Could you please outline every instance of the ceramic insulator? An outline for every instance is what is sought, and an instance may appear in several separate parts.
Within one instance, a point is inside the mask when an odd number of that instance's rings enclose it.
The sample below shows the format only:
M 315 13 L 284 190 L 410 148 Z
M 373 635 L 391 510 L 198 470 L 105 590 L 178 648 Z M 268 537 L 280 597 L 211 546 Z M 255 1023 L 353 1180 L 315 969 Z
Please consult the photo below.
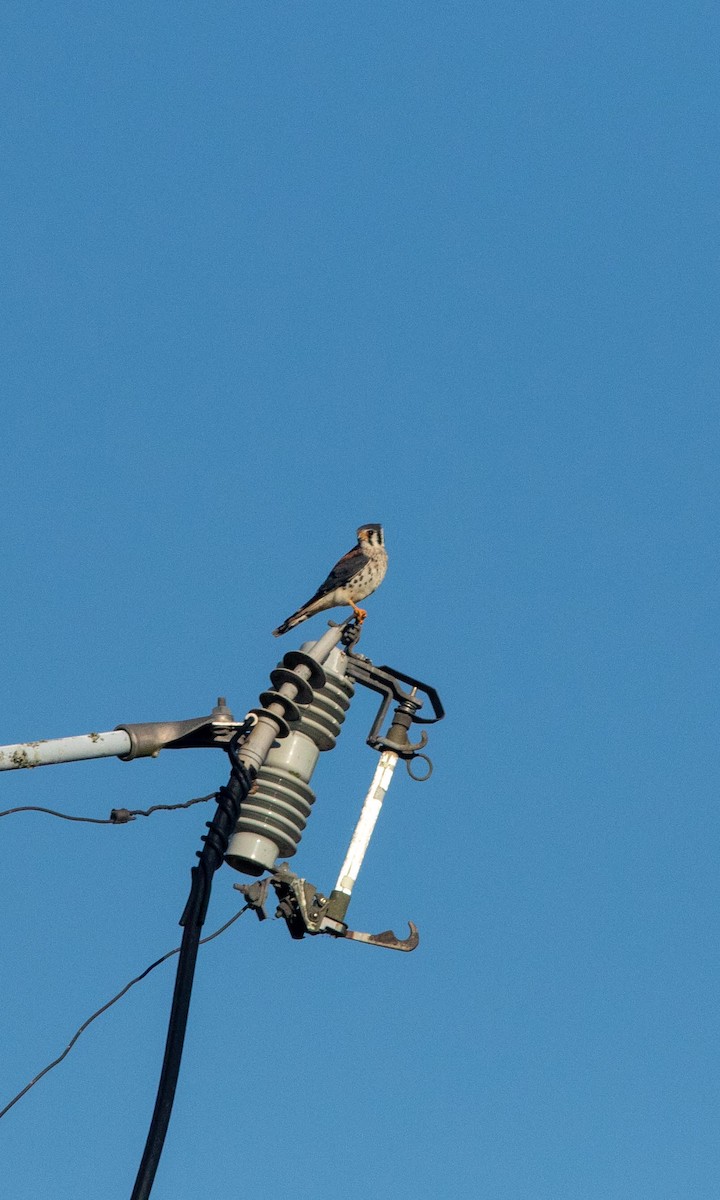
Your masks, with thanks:
M 341 650 L 335 648 L 323 665 L 327 680 L 324 686 L 313 691 L 311 701 L 301 708 L 299 720 L 290 723 L 290 734 L 271 749 L 241 810 L 239 819 L 225 857 L 229 865 L 241 872 L 256 876 L 273 869 L 278 858 L 288 858 L 295 854 L 316 796 L 308 784 L 320 753 L 334 747 L 354 692 L 354 684 L 345 674 L 347 658 Z

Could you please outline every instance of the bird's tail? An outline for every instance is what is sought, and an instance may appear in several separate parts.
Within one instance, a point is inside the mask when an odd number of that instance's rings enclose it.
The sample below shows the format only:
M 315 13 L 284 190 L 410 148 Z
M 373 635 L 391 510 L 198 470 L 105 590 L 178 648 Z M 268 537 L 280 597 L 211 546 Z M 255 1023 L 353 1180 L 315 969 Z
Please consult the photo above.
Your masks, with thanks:
M 284 621 L 280 626 L 273 631 L 273 636 L 277 637 L 284 634 L 306 619 L 308 614 L 302 610 L 298 610 Z
M 304 621 L 331 606 L 331 601 L 321 590 L 299 609 L 291 615 L 273 632 L 273 636 L 280 636 Z

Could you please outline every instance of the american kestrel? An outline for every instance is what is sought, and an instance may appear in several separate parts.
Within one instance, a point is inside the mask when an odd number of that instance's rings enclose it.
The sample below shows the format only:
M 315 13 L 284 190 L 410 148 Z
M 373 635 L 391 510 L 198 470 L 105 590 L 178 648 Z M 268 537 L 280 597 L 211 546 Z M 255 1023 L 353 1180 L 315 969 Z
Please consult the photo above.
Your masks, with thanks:
M 350 605 L 361 623 L 367 615 L 364 610 L 357 607 L 357 601 L 364 599 L 374 592 L 384 578 L 387 567 L 387 557 L 382 526 L 378 524 L 365 524 L 357 530 L 358 544 L 344 555 L 333 568 L 327 578 L 310 600 L 288 618 L 273 632 L 274 636 L 279 636 L 319 612 L 340 605 Z

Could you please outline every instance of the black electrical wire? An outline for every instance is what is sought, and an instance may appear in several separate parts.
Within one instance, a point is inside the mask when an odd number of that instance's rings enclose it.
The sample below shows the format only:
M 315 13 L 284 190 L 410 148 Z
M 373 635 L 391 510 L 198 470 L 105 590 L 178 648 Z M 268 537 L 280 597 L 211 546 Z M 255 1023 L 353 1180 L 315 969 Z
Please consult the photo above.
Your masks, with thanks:
M 47 808 L 31 805 L 21 806 L 0 812 L 0 818 L 18 813 L 27 812 L 40 812 L 58 818 L 70 821 L 91 823 L 96 824 L 110 824 L 114 823 L 111 818 L 95 818 L 80 816 L 69 815 Z
M 66 1058 L 80 1037 L 91 1024 L 125 995 L 132 987 L 146 978 L 152 971 L 175 955 L 180 953 L 181 946 L 178 946 L 163 955 L 150 965 L 139 975 L 127 983 L 116 995 L 97 1010 L 79 1027 L 62 1053 L 45 1067 L 14 1097 L 0 1111 L 0 1119 L 46 1075 Z M 199 945 L 204 945 L 221 935 L 251 906 L 246 904 L 226 922 L 211 934 L 201 940 Z
M 167 1132 L 178 1079 L 201 929 L 206 915 L 214 873 L 221 864 L 231 835 L 235 828 L 241 804 L 252 786 L 254 774 L 241 763 L 237 755 L 237 734 L 228 748 L 232 769 L 229 781 L 218 793 L 218 807 L 212 821 L 207 823 L 208 833 L 203 838 L 203 849 L 197 853 L 199 864 L 191 869 L 192 880 L 189 897 L 180 921 L 183 931 L 163 1062 L 154 1109 L 143 1155 L 130 1200 L 147 1200 L 151 1191 Z
M 217 797 L 218 793 L 214 792 L 206 796 L 195 798 L 185 802 L 169 805 L 160 804 L 152 806 L 147 810 L 112 809 L 110 818 L 96 818 L 66 814 L 49 808 L 31 805 L 21 806 L 0 812 L 0 818 L 23 812 L 39 812 L 69 821 L 99 824 L 125 824 L 139 816 L 147 817 L 158 811 L 173 811 L 188 808 L 196 804 L 206 802 Z

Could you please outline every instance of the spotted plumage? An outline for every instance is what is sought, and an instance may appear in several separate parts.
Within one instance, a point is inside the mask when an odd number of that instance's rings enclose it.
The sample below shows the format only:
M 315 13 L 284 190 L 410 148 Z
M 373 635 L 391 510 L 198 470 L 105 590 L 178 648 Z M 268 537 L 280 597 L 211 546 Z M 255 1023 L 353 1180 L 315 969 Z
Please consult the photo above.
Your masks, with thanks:
M 384 578 L 387 567 L 387 557 L 382 526 L 377 523 L 360 526 L 357 532 L 358 543 L 339 560 L 317 592 L 302 606 L 272 632 L 278 637 L 317 613 L 339 605 L 350 605 L 361 622 L 367 614 L 357 606 L 357 602 L 364 599 L 374 592 Z

